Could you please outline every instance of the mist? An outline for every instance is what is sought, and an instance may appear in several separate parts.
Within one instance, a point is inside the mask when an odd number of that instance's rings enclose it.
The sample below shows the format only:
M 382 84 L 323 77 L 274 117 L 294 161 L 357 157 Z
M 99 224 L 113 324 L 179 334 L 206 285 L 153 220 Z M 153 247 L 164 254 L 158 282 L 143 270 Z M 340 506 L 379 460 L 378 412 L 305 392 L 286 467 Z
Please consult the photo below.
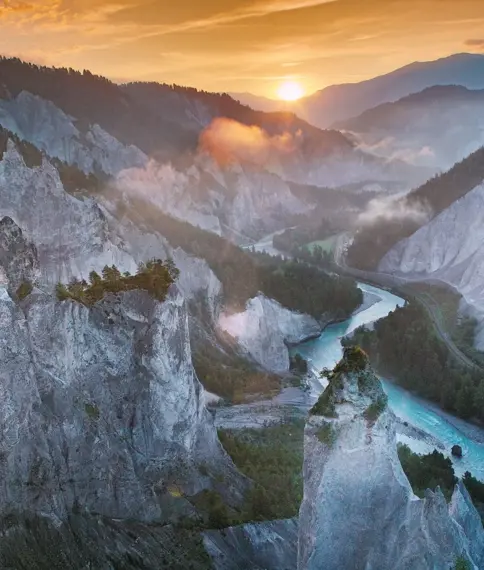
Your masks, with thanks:
M 223 118 L 216 118 L 201 134 L 199 142 L 199 151 L 208 154 L 218 163 L 222 165 L 234 162 L 248 162 L 263 165 L 269 161 L 274 153 L 278 155 L 288 155 L 296 149 L 300 133 L 293 134 L 286 132 L 279 135 L 271 136 L 263 129 L 254 125 L 248 126 L 231 119 Z
M 369 201 L 364 211 L 357 217 L 357 224 L 361 227 L 371 226 L 378 222 L 401 221 L 410 221 L 420 225 L 424 224 L 432 218 L 432 209 L 429 204 L 421 202 L 415 202 L 409 203 L 404 194 L 386 197 L 378 197 Z

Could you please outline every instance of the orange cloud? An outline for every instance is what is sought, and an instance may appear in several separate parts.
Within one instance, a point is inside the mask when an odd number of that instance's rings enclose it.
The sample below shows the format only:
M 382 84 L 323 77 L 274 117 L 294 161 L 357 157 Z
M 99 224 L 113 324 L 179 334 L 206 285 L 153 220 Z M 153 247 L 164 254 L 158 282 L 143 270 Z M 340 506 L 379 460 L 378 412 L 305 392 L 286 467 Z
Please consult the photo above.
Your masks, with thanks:
M 270 136 L 267 132 L 255 125 L 248 126 L 233 120 L 224 118 L 217 118 L 201 133 L 199 144 L 199 150 L 209 154 L 220 164 L 229 164 L 233 162 L 248 162 L 262 165 L 267 163 L 273 155 L 288 154 L 296 150 L 298 133 L 294 136 L 289 133 L 274 136 Z
M 479 51 L 484 51 L 484 39 L 469 39 L 465 41 L 465 46 L 473 48 Z

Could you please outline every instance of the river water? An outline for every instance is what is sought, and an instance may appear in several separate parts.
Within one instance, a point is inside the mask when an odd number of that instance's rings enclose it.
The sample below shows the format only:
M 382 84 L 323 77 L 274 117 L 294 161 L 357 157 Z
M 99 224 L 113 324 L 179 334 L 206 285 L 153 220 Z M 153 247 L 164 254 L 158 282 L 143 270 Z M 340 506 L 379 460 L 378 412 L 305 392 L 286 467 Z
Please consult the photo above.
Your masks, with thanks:
M 484 481 L 484 430 L 449 416 L 427 402 L 416 397 L 399 387 L 382 378 L 384 388 L 389 398 L 389 405 L 399 418 L 424 431 L 440 442 L 445 448 L 444 453 L 449 455 L 453 445 L 457 444 L 462 446 L 465 456 L 461 459 L 453 459 L 455 472 L 460 475 L 469 470 L 476 477 Z M 360 282 L 359 286 L 363 291 L 378 297 L 380 301 L 344 322 L 329 326 L 319 338 L 305 343 L 294 349 L 307 359 L 312 370 L 317 372 L 324 368 L 332 368 L 341 359 L 343 352 L 341 339 L 363 325 L 368 325 L 385 316 L 399 306 L 403 306 L 404 300 L 384 290 Z M 407 444 L 415 451 L 421 453 L 431 452 L 434 447 L 422 441 L 401 435 L 399 439 Z M 325 381 L 316 380 L 313 385 L 311 397 L 316 400 L 325 386 Z

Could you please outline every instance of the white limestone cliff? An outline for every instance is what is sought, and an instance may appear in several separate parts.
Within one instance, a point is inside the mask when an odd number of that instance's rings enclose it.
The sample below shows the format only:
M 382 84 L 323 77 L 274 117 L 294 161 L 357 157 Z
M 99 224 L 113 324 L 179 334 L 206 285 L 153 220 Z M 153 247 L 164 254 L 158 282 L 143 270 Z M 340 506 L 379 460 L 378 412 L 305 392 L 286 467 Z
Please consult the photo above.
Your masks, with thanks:
M 137 166 L 142 167 L 147 163 L 148 159 L 146 155 L 133 145 L 124 145 L 97 125 L 88 125 L 84 130 L 78 125 L 76 119 L 67 115 L 53 103 L 23 90 L 16 98 L 4 100 L 0 98 L 0 125 L 14 133 L 21 139 L 27 140 L 51 157 L 55 157 L 69 164 L 74 164 L 86 173 L 100 171 L 113 176 L 125 168 Z
M 0 514 L 28 512 L 62 519 L 75 508 L 114 517 L 133 517 L 139 520 L 167 520 L 170 516 L 170 485 L 175 481 L 180 494 L 192 495 L 213 484 L 211 478 L 199 475 L 198 466 L 202 462 L 215 479 L 218 473 L 228 475 L 220 491 L 236 497 L 239 477 L 222 448 L 203 400 L 203 391 L 192 365 L 187 313 L 183 297 L 174 285 L 164 302 L 155 301 L 147 292 L 134 291 L 108 297 L 91 308 L 70 300 L 59 302 L 49 294 L 36 289 L 21 301 L 12 299 L 5 284 L 0 287 L 0 471 L 3 479 L 0 488 Z M 5 277 L 9 279 L 9 268 L 4 268 Z
M 219 318 L 219 327 L 236 340 L 238 344 L 254 360 L 265 369 L 278 373 L 287 372 L 290 366 L 288 344 L 296 344 L 320 334 L 321 326 L 315 319 L 307 315 L 293 312 L 283 307 L 278 303 L 261 294 L 247 302 L 245 312 L 229 314 L 221 314 Z
M 28 167 L 12 141 L 8 141 L 7 148 L 0 163 L 0 218 L 8 216 L 20 227 L 30 242 L 34 243 L 37 249 L 42 280 L 52 285 L 60 281 L 66 282 L 73 276 L 87 278 L 91 270 L 100 271 L 107 264 L 114 264 L 122 271 L 134 271 L 136 266 L 132 258 L 118 246 L 116 236 L 109 229 L 104 215 L 93 198 L 78 198 L 66 193 L 56 169 L 45 157 L 40 166 Z
M 484 226 L 482 222 L 484 218 L 484 184 L 481 184 L 453 204 L 407 239 L 401 241 L 387 253 L 380 263 L 379 269 L 384 272 L 390 272 L 412 279 L 437 279 L 452 285 L 463 295 L 465 302 L 468 306 L 467 311 L 475 315 L 482 324 L 484 320 Z M 479 348 L 484 348 L 484 333 L 481 325 L 477 343 Z

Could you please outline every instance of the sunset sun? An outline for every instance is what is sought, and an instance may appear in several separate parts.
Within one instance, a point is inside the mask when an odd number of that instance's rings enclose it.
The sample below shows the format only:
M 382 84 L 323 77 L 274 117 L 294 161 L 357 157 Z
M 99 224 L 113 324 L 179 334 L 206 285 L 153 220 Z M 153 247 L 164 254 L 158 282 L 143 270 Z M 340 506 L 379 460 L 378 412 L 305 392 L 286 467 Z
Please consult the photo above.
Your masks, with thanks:
M 295 101 L 301 98 L 304 93 L 301 85 L 296 82 L 292 81 L 287 81 L 280 85 L 278 92 L 278 97 L 285 101 Z

